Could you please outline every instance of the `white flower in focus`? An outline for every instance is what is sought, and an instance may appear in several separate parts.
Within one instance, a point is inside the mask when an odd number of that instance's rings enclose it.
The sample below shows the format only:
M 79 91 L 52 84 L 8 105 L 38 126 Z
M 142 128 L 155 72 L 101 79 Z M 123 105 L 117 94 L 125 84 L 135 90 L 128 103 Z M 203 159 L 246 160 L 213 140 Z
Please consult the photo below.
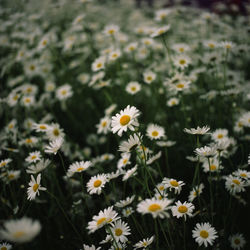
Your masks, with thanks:
M 60 100 L 65 100 L 69 98 L 73 95 L 72 88 L 69 84 L 65 84 L 61 86 L 56 90 L 56 97 Z
M 29 183 L 29 187 L 27 191 L 28 197 L 27 199 L 30 200 L 34 200 L 36 197 L 36 195 L 39 195 L 39 190 L 44 191 L 47 189 L 45 187 L 41 187 L 40 183 L 41 181 L 41 174 L 38 174 L 36 181 L 33 175 L 31 175 L 31 181 Z
M 118 114 L 112 117 L 111 128 L 113 133 L 119 132 L 117 133 L 119 134 L 117 135 L 122 136 L 122 133 L 127 131 L 129 129 L 133 131 L 136 129 L 133 127 L 139 126 L 137 119 L 140 113 L 138 109 L 136 107 L 128 105 L 127 107 Z

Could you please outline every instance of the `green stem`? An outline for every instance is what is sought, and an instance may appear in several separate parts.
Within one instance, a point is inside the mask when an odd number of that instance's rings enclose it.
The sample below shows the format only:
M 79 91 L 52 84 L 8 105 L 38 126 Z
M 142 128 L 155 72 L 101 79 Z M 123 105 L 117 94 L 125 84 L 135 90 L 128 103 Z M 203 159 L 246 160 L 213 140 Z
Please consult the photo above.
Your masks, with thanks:
M 213 225 L 213 196 L 212 189 L 212 185 L 211 181 L 212 183 L 212 178 L 210 166 L 210 159 L 208 156 L 207 160 L 208 158 L 209 168 L 209 184 L 210 188 L 209 186 L 210 191 L 210 195 L 211 207 L 211 212 L 210 210 L 211 214 L 211 220 Z

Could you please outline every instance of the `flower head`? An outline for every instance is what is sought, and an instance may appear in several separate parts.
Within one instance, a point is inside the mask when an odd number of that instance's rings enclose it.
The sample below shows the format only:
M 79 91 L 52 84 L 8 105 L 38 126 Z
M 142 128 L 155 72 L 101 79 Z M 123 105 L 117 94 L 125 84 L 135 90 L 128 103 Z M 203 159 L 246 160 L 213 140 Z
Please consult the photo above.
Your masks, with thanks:
M 36 197 L 36 195 L 39 195 L 39 190 L 45 191 L 46 189 L 46 188 L 41 186 L 40 184 L 41 180 L 41 174 L 38 174 L 37 178 L 36 180 L 32 174 L 31 177 L 31 181 L 29 183 L 29 187 L 27 191 L 28 196 L 28 200 L 34 200 Z

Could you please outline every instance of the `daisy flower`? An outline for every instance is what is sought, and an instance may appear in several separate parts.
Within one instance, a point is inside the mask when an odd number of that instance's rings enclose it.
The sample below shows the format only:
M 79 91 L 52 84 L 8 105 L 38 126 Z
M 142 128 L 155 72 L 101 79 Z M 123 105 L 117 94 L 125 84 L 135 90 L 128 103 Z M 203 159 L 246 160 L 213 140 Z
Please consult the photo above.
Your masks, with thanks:
M 174 44 L 173 47 L 174 50 L 179 53 L 184 53 L 190 50 L 190 48 L 187 44 L 181 43 L 177 43 L 179 44 Z
M 105 57 L 101 57 L 97 58 L 92 64 L 91 67 L 93 72 L 100 71 L 98 70 L 104 69 L 105 65 Z
M 59 124 L 55 123 L 52 123 L 49 128 L 46 132 L 46 134 L 51 141 L 56 139 L 59 138 L 63 138 L 65 135 L 63 131 L 63 129 L 61 129 Z
M 233 172 L 233 175 L 237 176 L 243 179 L 243 180 L 247 180 L 250 179 L 250 172 L 245 170 L 239 169 L 237 171 Z
M 21 100 L 21 104 L 25 107 L 31 107 L 33 104 L 34 106 L 35 100 L 34 96 L 23 96 Z
M 124 208 L 122 211 L 122 213 L 124 217 L 129 217 L 133 212 L 134 214 L 134 212 L 133 208 L 129 206 L 129 207 Z
M 99 174 L 96 176 L 91 177 L 91 178 L 88 182 L 86 186 L 87 188 L 87 190 L 89 194 L 93 194 L 97 193 L 99 196 L 101 193 L 102 189 L 105 185 L 108 180 L 107 181 L 107 177 L 106 174 Z
M 177 56 L 174 60 L 174 65 L 178 68 L 182 69 L 182 70 L 186 68 L 191 62 L 190 58 L 184 55 L 179 55 L 181 56 Z
M 133 131 L 135 130 L 134 126 L 139 126 L 137 119 L 137 118 L 139 115 L 140 114 L 138 109 L 136 107 L 128 105 L 127 107 L 118 114 L 117 114 L 114 116 L 112 116 L 111 128 L 113 133 L 119 132 L 117 133 L 119 134 L 117 135 L 122 136 L 122 133 L 127 131 L 127 129 L 129 129 Z
M 128 224 L 124 222 L 120 219 L 114 222 L 112 227 L 111 230 L 114 237 L 117 242 L 121 242 L 123 243 L 129 240 L 128 239 L 126 236 L 131 234 L 130 230 L 131 230 L 128 225 Z
M 184 80 L 180 82 L 172 85 L 173 88 L 178 92 L 185 90 L 189 88 L 191 83 L 190 81 L 184 81 Z
M 138 43 L 136 42 L 131 42 L 133 43 L 129 43 L 125 48 L 125 52 L 129 53 L 133 52 L 137 49 L 138 45 Z
M 159 9 L 161 10 L 157 10 L 155 14 L 155 20 L 158 21 L 164 21 L 169 14 L 171 13 L 171 9 Z
M 8 165 L 8 163 L 9 163 L 13 160 L 9 158 L 5 159 L 0 161 L 0 169 Z
M 121 159 L 119 160 L 117 165 L 118 169 L 120 169 L 131 163 L 129 160 L 130 160 L 131 154 L 129 153 L 123 153 Z
M 216 41 L 210 40 L 205 40 L 207 41 L 203 41 L 205 42 L 203 43 L 205 47 L 209 48 L 210 49 L 214 49 L 218 47 L 218 43 Z
M 178 181 L 175 179 L 164 178 L 163 181 L 163 185 L 164 183 L 165 187 L 171 191 L 172 190 L 174 190 L 175 194 L 179 194 L 181 191 L 182 190 L 182 186 L 186 184 L 182 181 Z
M 189 129 L 185 128 L 184 127 L 184 132 L 185 132 L 189 134 L 195 134 L 202 135 L 207 134 L 207 133 L 210 129 L 211 128 L 207 126 L 199 127 L 199 125 L 196 129 L 194 128 Z
M 73 95 L 72 88 L 69 84 L 65 84 L 61 86 L 56 90 L 56 95 L 57 99 L 61 100 L 65 100 L 69 98 Z
M 169 217 L 169 213 L 166 211 L 170 209 L 170 205 L 172 201 L 168 199 L 163 199 L 159 200 L 155 198 L 150 198 L 152 199 L 147 199 L 140 202 L 137 206 L 137 212 L 141 213 L 142 214 L 146 214 L 148 213 L 152 215 L 154 219 L 155 218 L 157 217 L 164 218 Z
M 125 181 L 131 177 L 137 175 L 137 171 L 136 173 L 137 169 L 137 165 L 134 165 L 136 166 L 126 171 L 123 176 L 122 180 Z
M 207 162 L 209 161 L 204 161 L 202 165 L 203 169 L 203 170 L 205 173 L 210 172 L 217 172 L 221 170 L 222 168 L 223 170 L 223 165 L 222 167 L 218 159 L 216 158 L 218 157 L 212 157 L 214 158 L 209 158 L 210 163 Z
M 149 124 L 147 128 L 146 135 L 152 140 L 156 139 L 156 140 L 161 138 L 165 136 L 165 133 L 164 128 L 155 124 Z
M 44 152 L 50 154 L 57 154 L 58 151 L 61 147 L 63 143 L 63 138 L 61 137 L 58 138 L 50 142 L 49 145 L 46 146 Z
M 230 243 L 232 248 L 238 250 L 243 249 L 246 243 L 246 241 L 243 235 L 244 234 L 236 233 L 238 234 L 231 235 L 229 238 Z
M 159 28 L 155 28 L 153 32 L 151 33 L 151 37 L 154 38 L 160 36 L 164 34 L 170 29 L 170 25 L 167 25 L 163 26 Z
M 204 184 L 202 182 L 200 185 L 196 186 L 191 190 L 188 198 L 189 202 L 193 202 L 193 201 L 197 196 L 201 194 L 204 188 Z
M 119 31 L 119 26 L 118 26 L 114 24 L 110 24 L 110 25 L 105 26 L 103 33 L 106 35 L 111 36 L 112 34 L 112 36 L 116 35 Z
M 100 123 L 96 125 L 97 129 L 97 133 L 100 134 L 106 134 L 110 131 L 110 127 L 111 121 L 109 117 L 104 117 L 98 122 Z
M 216 151 L 214 147 L 203 146 L 205 147 L 197 148 L 193 151 L 199 156 L 202 157 L 211 157 L 216 155 Z
M 101 250 L 101 247 L 96 248 L 94 245 L 90 246 L 83 244 L 83 250 Z
M 44 191 L 47 189 L 45 187 L 41 187 L 40 183 L 41 181 L 41 174 L 38 174 L 36 181 L 33 175 L 31 175 L 31 179 L 29 183 L 29 187 L 27 191 L 28 197 L 27 199 L 30 200 L 34 200 L 36 197 L 36 195 L 39 195 L 39 190 Z
M 7 181 L 9 182 L 15 180 L 16 180 L 20 177 L 21 171 L 19 170 L 11 170 L 7 172 L 7 176 L 5 177 L 7 177 Z
M 156 74 L 151 71 L 146 71 L 148 72 L 144 72 L 143 75 L 144 83 L 145 81 L 148 85 L 149 84 L 155 80 L 156 78 Z
M 151 164 L 162 156 L 162 152 L 160 150 L 158 153 L 152 156 L 151 155 L 149 159 L 148 157 L 148 160 L 146 162 L 147 165 L 151 165 Z
M 113 225 L 113 221 L 114 222 L 120 218 L 115 210 L 113 210 L 113 206 L 104 209 L 104 211 L 100 211 L 98 215 L 93 216 L 92 221 L 89 222 L 87 228 L 89 231 L 89 233 L 92 233 L 101 228 L 105 225 L 109 224 Z
M 126 153 L 130 152 L 137 148 L 137 147 L 141 145 L 140 139 L 141 141 L 142 137 L 140 133 L 137 135 L 138 134 L 130 135 L 128 140 L 127 141 L 123 141 L 119 146 L 119 150 L 117 150 L 125 153 Z
M 225 177 L 225 186 L 228 191 L 232 194 L 234 195 L 235 194 L 240 192 L 244 192 L 245 190 L 245 184 L 243 180 L 239 177 L 231 175 Z
M 212 141 L 213 140 L 217 142 L 223 140 L 225 138 L 227 138 L 228 134 L 228 130 L 226 129 L 217 129 L 212 133 L 211 134 Z
M 31 241 L 41 230 L 41 226 L 40 222 L 36 220 L 34 222 L 33 220 L 29 218 L 24 217 L 20 219 L 6 221 L 3 225 L 3 227 L 0 231 L 0 237 L 9 241 L 13 242 L 22 243 Z
M 234 48 L 235 46 L 235 44 L 230 41 L 224 41 L 220 43 L 219 46 L 227 50 L 230 50 Z
M 109 61 L 112 61 L 110 62 L 117 60 L 121 55 L 121 51 L 119 50 L 113 50 L 115 51 L 111 51 L 109 54 L 109 58 L 108 56 Z
M 47 124 L 43 123 L 37 124 L 39 123 L 33 123 L 32 128 L 37 132 L 47 132 L 50 128 L 51 127 Z
M 170 98 L 167 102 L 167 106 L 169 107 L 172 107 L 178 105 L 179 103 L 179 99 L 175 97 Z
M 23 146 L 23 144 L 27 146 L 33 147 L 37 144 L 38 140 L 36 137 L 32 136 L 33 137 L 29 137 L 21 141 L 20 144 L 22 144 Z
M 195 240 L 199 245 L 200 247 L 203 243 L 204 244 L 206 248 L 207 247 L 209 243 L 209 245 L 213 245 L 213 241 L 218 237 L 217 234 L 216 230 L 209 224 L 211 223 L 197 223 L 194 229 L 193 231 L 192 229 L 192 235 Z
M 0 243 L 0 250 L 8 250 L 12 249 L 12 245 L 6 242 L 2 242 L 4 243 Z
M 130 197 L 127 197 L 125 200 L 121 200 L 121 201 L 115 203 L 115 206 L 121 208 L 122 208 L 130 204 L 134 201 L 135 195 L 134 195 Z
M 78 162 L 79 161 L 75 162 L 69 166 L 68 172 L 68 176 L 71 176 L 75 173 L 80 173 L 87 170 L 91 165 L 92 165 L 90 161 L 85 161 L 87 162 L 82 161 Z
M 36 174 L 42 171 L 48 167 L 48 165 L 52 162 L 48 159 L 42 159 L 42 160 L 35 164 L 36 165 L 31 165 L 27 168 L 26 172 L 30 174 Z
M 144 239 L 140 241 L 134 245 L 135 249 L 141 248 L 145 249 L 150 245 L 151 245 L 154 240 L 154 237 L 156 236 L 152 236 L 152 237 Z
M 41 160 L 41 155 L 40 151 L 35 151 L 30 153 L 29 152 L 29 156 L 25 159 L 28 163 L 34 163 Z
M 125 90 L 126 90 L 126 92 L 132 95 L 133 95 L 140 91 L 141 89 L 141 85 L 137 82 L 131 82 L 129 83 L 128 83 Z
M 172 205 L 172 212 L 173 216 L 176 216 L 177 218 L 184 217 L 185 221 L 187 216 L 192 217 L 192 213 L 195 207 L 194 206 L 192 203 L 189 203 L 185 201 L 186 202 L 182 203 L 179 201 L 177 201 L 173 207 Z

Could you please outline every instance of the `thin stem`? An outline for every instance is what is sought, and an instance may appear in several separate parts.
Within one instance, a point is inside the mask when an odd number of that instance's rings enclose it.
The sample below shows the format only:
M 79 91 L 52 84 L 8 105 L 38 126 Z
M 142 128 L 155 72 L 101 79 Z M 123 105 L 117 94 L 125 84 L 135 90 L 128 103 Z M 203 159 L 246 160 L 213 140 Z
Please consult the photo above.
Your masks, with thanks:
M 211 184 L 212 178 L 210 166 L 210 159 L 208 156 L 207 160 L 208 158 L 209 168 L 209 183 L 210 189 L 209 187 L 210 191 L 210 197 L 211 205 L 211 209 L 210 213 L 211 211 L 211 217 L 212 223 L 213 225 L 213 199 L 212 186 L 212 182 Z
M 107 229 L 113 240 L 115 245 L 116 249 L 120 249 L 119 248 L 118 244 L 112 232 L 112 230 L 111 230 L 109 225 L 107 225 Z

